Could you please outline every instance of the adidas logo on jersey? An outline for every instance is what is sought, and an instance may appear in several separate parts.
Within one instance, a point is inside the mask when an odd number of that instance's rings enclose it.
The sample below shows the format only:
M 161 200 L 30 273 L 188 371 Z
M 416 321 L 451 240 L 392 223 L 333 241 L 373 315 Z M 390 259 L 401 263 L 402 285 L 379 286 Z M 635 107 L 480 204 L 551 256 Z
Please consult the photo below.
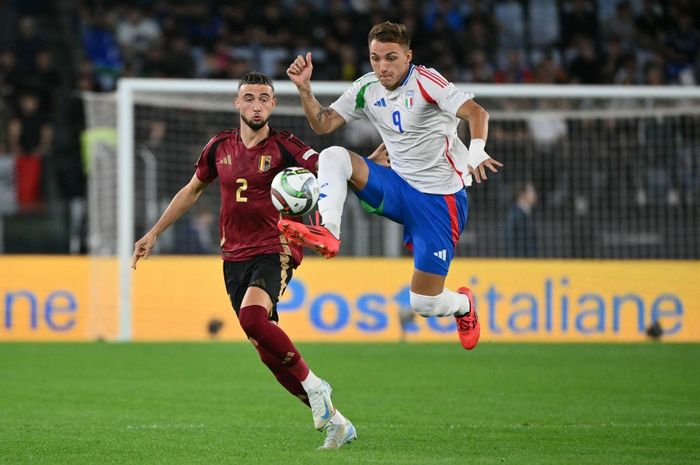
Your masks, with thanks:
M 446 249 L 442 249 L 442 250 L 435 252 L 434 251 L 434 256 L 435 256 L 444 261 L 446 261 Z
M 215 163 L 225 165 L 232 165 L 232 158 L 230 154 L 227 154 L 225 157 Z
M 385 98 L 382 98 L 378 100 L 372 105 L 382 107 L 387 107 L 387 104 Z

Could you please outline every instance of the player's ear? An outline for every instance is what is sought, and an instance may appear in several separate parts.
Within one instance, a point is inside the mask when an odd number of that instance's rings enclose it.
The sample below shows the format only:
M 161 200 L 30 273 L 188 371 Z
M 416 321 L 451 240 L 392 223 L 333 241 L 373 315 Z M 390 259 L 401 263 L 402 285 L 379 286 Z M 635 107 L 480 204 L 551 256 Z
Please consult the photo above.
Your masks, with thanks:
M 410 49 L 409 48 L 406 54 L 407 61 L 410 63 L 412 60 L 412 50 Z

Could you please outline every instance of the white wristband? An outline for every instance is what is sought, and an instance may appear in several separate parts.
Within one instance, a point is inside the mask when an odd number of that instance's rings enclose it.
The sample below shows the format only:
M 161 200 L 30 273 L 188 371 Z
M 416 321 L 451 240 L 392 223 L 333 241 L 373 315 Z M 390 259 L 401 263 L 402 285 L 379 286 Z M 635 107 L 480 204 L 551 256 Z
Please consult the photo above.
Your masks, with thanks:
M 476 150 L 485 150 L 485 146 L 486 142 L 484 139 L 477 138 L 475 139 L 471 139 L 469 149 L 470 151 L 475 149 Z
M 471 168 L 475 168 L 490 157 L 486 154 L 485 149 L 485 140 L 476 138 L 478 139 L 472 139 L 470 143 L 469 149 L 468 164 Z

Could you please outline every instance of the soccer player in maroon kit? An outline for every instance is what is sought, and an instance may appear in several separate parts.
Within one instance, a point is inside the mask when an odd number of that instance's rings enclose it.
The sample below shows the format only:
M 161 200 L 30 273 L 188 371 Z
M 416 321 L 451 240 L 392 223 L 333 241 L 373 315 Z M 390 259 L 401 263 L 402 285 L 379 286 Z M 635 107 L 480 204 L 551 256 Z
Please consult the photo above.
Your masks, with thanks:
M 135 243 L 132 266 L 135 270 L 139 258 L 147 259 L 159 235 L 192 207 L 208 184 L 219 177 L 221 194 L 220 233 L 225 285 L 242 328 L 257 350 L 262 361 L 272 372 L 283 387 L 311 408 L 315 427 L 327 433 L 322 449 L 337 448 L 356 439 L 355 427 L 332 405 L 330 385 L 312 372 L 291 340 L 278 325 L 277 303 L 292 277 L 292 271 L 302 260 L 302 248 L 289 243 L 277 227 L 280 214 L 271 203 L 270 188 L 272 180 L 277 173 L 290 166 L 300 166 L 316 172 L 318 153 L 288 131 L 277 132 L 268 125 L 268 119 L 276 104 L 272 82 L 263 74 L 251 72 L 240 79 L 234 104 L 240 114 L 240 128 L 221 132 L 213 137 L 204 148 L 197 162 L 195 175 L 175 196 L 153 228 Z

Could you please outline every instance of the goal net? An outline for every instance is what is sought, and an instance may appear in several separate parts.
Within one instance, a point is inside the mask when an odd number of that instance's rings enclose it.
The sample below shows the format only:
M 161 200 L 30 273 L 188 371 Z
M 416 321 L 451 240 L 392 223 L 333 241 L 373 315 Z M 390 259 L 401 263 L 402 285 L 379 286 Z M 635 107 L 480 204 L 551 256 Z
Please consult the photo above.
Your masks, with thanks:
M 490 112 L 490 129 L 487 152 L 505 165 L 502 172 L 469 189 L 469 222 L 459 241 L 457 256 L 619 259 L 700 259 L 700 89 L 672 87 L 500 86 L 459 84 Z M 232 104 L 237 82 L 230 81 L 122 79 L 117 94 L 85 94 L 88 129 L 86 136 L 89 158 L 89 249 L 95 264 L 93 278 L 101 283 L 92 287 L 96 305 L 119 305 L 120 322 L 95 317 L 94 336 L 115 335 L 128 340 L 128 310 L 130 295 L 129 263 L 134 240 L 151 227 L 175 193 L 191 178 L 200 150 L 216 132 L 238 126 L 238 116 Z M 381 141 L 370 123 L 354 122 L 328 137 L 315 135 L 306 120 L 295 88 L 288 82 L 276 83 L 277 106 L 269 123 L 275 128 L 289 130 L 318 150 L 338 144 L 364 155 L 370 154 Z M 364 213 L 351 194 L 344 209 L 341 255 L 395 257 L 409 254 L 403 247 L 401 227 L 385 219 Z M 216 185 L 206 190 L 197 207 L 159 239 L 155 254 L 217 253 L 219 196 Z M 533 239 L 522 245 L 514 217 L 517 194 L 530 184 L 537 197 L 528 209 Z M 314 93 L 325 107 L 345 90 L 349 83 L 315 82 Z M 460 128 L 464 141 L 470 139 L 464 122 Z M 119 257 L 117 266 L 98 257 Z

